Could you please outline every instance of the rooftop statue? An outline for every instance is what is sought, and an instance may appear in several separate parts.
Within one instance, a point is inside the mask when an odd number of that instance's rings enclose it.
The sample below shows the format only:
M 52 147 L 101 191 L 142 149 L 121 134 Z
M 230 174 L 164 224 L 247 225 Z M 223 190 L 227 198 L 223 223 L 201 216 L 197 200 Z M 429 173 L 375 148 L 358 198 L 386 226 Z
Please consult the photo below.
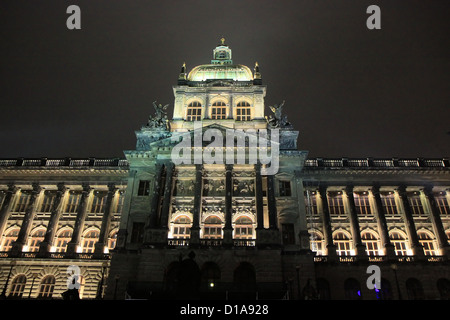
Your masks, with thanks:
M 292 127 L 291 123 L 287 121 L 287 115 L 283 115 L 282 112 L 283 107 L 285 103 L 285 101 L 284 101 L 279 105 L 276 104 L 272 106 L 268 106 L 273 113 L 273 115 L 269 115 L 269 117 L 266 117 L 267 122 L 270 128 L 290 128 Z
M 154 128 L 160 128 L 167 129 L 168 125 L 168 121 L 167 112 L 166 110 L 169 105 L 169 104 L 164 105 L 160 104 L 158 106 L 154 100 L 153 105 L 153 106 L 155 110 L 155 116 L 149 116 L 149 121 L 148 119 L 147 127 Z

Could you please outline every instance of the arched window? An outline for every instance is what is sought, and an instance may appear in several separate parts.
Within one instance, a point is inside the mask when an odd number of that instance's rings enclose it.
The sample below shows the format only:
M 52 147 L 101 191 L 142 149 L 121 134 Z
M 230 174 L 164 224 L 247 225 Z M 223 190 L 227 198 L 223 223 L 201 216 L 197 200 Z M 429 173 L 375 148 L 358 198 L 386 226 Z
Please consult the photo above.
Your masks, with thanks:
M 366 248 L 366 252 L 368 256 L 378 256 L 379 254 L 379 250 L 378 239 L 370 232 L 364 232 L 361 237 L 362 242 L 365 246 Z
M 55 285 L 55 277 L 52 275 L 47 275 L 49 276 L 45 276 L 41 282 L 39 290 L 38 298 L 50 298 L 52 297 Z
M 330 300 L 331 298 L 330 291 L 330 287 L 329 283 L 326 279 L 320 278 L 319 277 L 316 281 L 318 297 L 319 300 Z
M 222 238 L 222 221 L 219 217 L 215 216 L 210 216 L 205 219 L 204 223 L 203 234 L 203 238 L 208 239 L 218 239 Z
M 44 240 L 45 233 L 45 229 L 41 228 L 36 230 L 32 233 L 32 234 L 29 241 L 29 246 L 28 251 L 31 252 L 35 252 L 39 251 L 39 247 L 40 243 Z
M 227 115 L 227 108 L 225 102 L 221 101 L 217 101 L 212 104 L 211 113 L 211 119 L 218 119 L 216 120 L 222 119 L 226 119 Z
M 391 286 L 389 281 L 384 278 L 381 278 L 381 289 L 375 287 L 376 298 L 379 300 L 391 300 L 393 299 L 392 295 L 392 291 Z
M 90 230 L 92 231 L 88 231 L 83 238 L 82 245 L 82 252 L 85 253 L 93 253 L 95 248 L 95 244 L 98 240 L 99 235 L 99 231 L 97 230 Z
M 310 231 L 310 245 L 311 251 L 315 252 L 318 256 L 324 255 L 323 250 L 323 240 L 320 234 L 317 232 L 312 231 L 311 233 Z
M 251 291 L 255 290 L 256 286 L 256 273 L 254 267 L 250 263 L 246 262 L 241 262 L 237 268 L 235 269 L 233 277 L 234 281 L 234 286 L 237 291 L 245 292 L 246 291 Z
M 183 215 L 176 218 L 173 225 L 173 230 L 172 232 L 173 238 L 180 239 L 188 239 L 190 236 L 190 230 L 192 223 L 191 219 L 188 217 Z
M 418 232 L 418 235 L 419 241 L 423 247 L 424 253 L 425 255 L 432 256 L 436 254 L 435 248 L 434 241 L 426 232 Z
M 188 121 L 200 121 L 202 117 L 202 106 L 200 102 L 198 101 L 194 101 L 190 103 L 189 104 L 187 108 L 186 119 Z
M 25 287 L 27 279 L 25 275 L 22 274 L 15 277 L 12 282 L 12 285 L 10 293 L 10 297 L 12 297 L 21 298 L 23 294 Z
M 404 236 L 400 233 L 395 231 L 390 234 L 390 239 L 395 248 L 395 254 L 399 256 L 402 256 L 407 255 L 407 251 L 406 240 Z
M 347 300 L 360 300 L 362 299 L 361 288 L 359 283 L 356 279 L 352 278 L 350 278 L 345 281 L 344 285 L 345 291 L 345 296 Z
M 343 256 L 349 256 L 351 253 L 351 243 L 349 238 L 342 232 L 338 232 L 334 235 L 333 239 L 334 243 L 336 246 L 336 251 L 338 255 Z
M 236 120 L 239 121 L 250 121 L 251 119 L 251 106 L 248 102 L 244 101 L 241 101 L 237 103 L 236 110 Z
M 234 238 L 237 239 L 253 239 L 253 223 L 251 219 L 247 217 L 239 217 L 234 223 Z
M 20 229 L 21 228 L 13 228 L 7 232 L 3 238 L 2 246 L 1 247 L 1 251 L 7 251 L 11 250 L 12 246 L 12 243 L 17 239 Z
M 55 242 L 55 251 L 58 252 L 64 252 L 66 251 L 67 243 L 70 242 L 70 241 L 72 237 L 72 230 L 69 228 L 67 228 L 60 231 L 59 232 L 56 237 Z
M 201 272 L 201 279 L 202 287 L 207 289 L 209 290 L 213 290 L 217 285 L 221 278 L 221 272 L 219 267 L 216 263 L 212 262 L 206 262 L 203 266 Z
M 419 280 L 418 280 L 414 278 L 410 278 L 406 281 L 406 285 L 408 300 L 422 300 L 424 299 L 424 295 L 423 288 Z

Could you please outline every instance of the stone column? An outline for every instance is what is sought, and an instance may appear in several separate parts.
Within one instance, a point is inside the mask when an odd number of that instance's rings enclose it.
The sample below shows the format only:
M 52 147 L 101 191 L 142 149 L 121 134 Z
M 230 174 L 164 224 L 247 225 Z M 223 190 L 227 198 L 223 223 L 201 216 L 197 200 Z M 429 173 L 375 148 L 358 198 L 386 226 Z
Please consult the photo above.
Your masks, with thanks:
M 51 213 L 46 232 L 43 242 L 41 242 L 39 250 L 38 257 L 45 257 L 50 251 L 54 238 L 60 217 L 61 215 L 63 199 L 67 192 L 67 188 L 65 187 L 63 183 L 59 183 L 55 198 L 51 209 Z
M 153 193 L 151 199 L 151 204 L 150 211 L 147 223 L 146 228 L 147 229 L 155 228 L 157 225 L 157 218 L 158 212 L 157 212 L 160 195 L 161 183 L 161 179 L 163 171 L 163 166 L 160 164 L 156 164 L 155 178 L 153 186 Z
M 293 183 L 295 183 L 295 188 L 298 206 L 298 216 L 297 220 L 295 224 L 295 228 L 297 231 L 296 244 L 299 244 L 301 249 L 310 251 L 310 235 L 308 231 L 306 215 L 307 217 L 305 198 L 305 193 L 301 176 L 301 170 L 294 170 L 294 176 Z
M 231 94 L 229 98 L 229 102 L 228 115 L 227 119 L 233 119 L 234 117 L 233 113 L 234 111 L 234 105 L 233 107 L 234 101 L 234 96 Z
M 116 244 L 115 251 L 121 251 L 125 250 L 128 236 L 128 226 L 130 211 L 131 200 L 135 193 L 135 183 L 140 181 L 136 181 L 136 177 L 137 171 L 135 170 L 130 170 L 125 193 L 121 215 L 120 222 L 119 230 L 117 236 L 117 240 Z
M 271 229 L 278 230 L 277 213 L 277 211 L 275 193 L 274 176 L 272 175 L 268 175 L 267 178 L 267 189 L 268 187 L 267 194 L 268 203 L 269 221 L 269 228 Z
M 209 114 L 212 107 L 211 108 L 210 103 L 209 94 L 206 94 L 205 98 L 205 102 L 204 109 L 203 119 L 211 119 L 210 114 Z
M 14 197 L 16 196 L 17 192 L 19 189 L 13 184 L 9 184 L 2 205 L 0 209 L 0 237 L 2 236 L 7 224 L 8 219 L 10 215 L 11 210 L 14 203 Z
M 410 245 L 414 255 L 421 260 L 424 256 L 423 248 L 419 241 L 415 225 L 412 214 L 412 210 L 410 204 L 408 200 L 405 186 L 401 185 L 394 191 L 399 198 L 401 205 L 403 209 L 403 217 L 407 232 L 409 240 Z
M 38 183 L 33 183 L 33 188 L 32 192 L 27 204 L 24 216 L 20 230 L 18 236 L 16 240 L 12 245 L 11 254 L 12 257 L 16 257 L 20 255 L 28 239 L 29 233 L 31 229 L 35 214 L 37 204 L 37 200 L 42 191 L 42 189 Z
M 160 226 L 161 228 L 166 230 L 168 227 L 168 223 L 172 191 L 172 184 L 173 178 L 174 164 L 170 163 L 166 165 L 166 177 L 164 189 L 164 198 L 161 211 L 161 217 Z
M 224 239 L 223 243 L 226 245 L 232 245 L 233 242 L 232 235 L 233 230 L 232 225 L 232 198 L 233 190 L 232 177 L 232 173 L 233 165 L 225 165 L 225 171 L 226 169 L 225 178 L 225 223 L 223 231 Z
M 89 198 L 93 191 L 93 189 L 87 184 L 83 184 L 83 190 L 81 195 L 80 202 L 78 205 L 76 218 L 71 241 L 67 245 L 66 255 L 70 257 L 71 256 L 75 256 L 77 252 L 77 247 L 79 246 L 81 238 L 81 233 L 82 233 L 85 220 L 87 212 L 87 207 Z
M 328 203 L 327 198 L 327 186 L 319 186 L 319 198 L 322 210 L 321 214 L 322 218 L 323 226 L 323 231 L 325 243 L 325 247 L 327 248 L 327 260 L 333 261 L 337 259 L 336 246 L 333 242 L 332 234 L 331 219 L 329 211 Z
M 194 198 L 193 219 L 193 223 L 191 229 L 190 240 L 190 244 L 194 245 L 198 245 L 200 242 L 200 226 L 199 222 L 201 213 L 202 205 L 203 175 L 203 167 L 200 163 L 195 166 L 196 173 L 196 177 L 194 190 Z
M 111 219 L 113 211 L 113 201 L 117 193 L 118 189 L 113 182 L 108 185 L 108 190 L 106 202 L 103 213 L 102 220 L 99 237 L 97 242 L 95 245 L 94 253 L 94 257 L 100 258 L 103 257 L 104 249 L 107 244 L 108 236 L 110 229 Z
M 421 192 L 424 197 L 428 203 L 430 210 L 430 217 L 438 244 L 439 249 L 444 256 L 450 256 L 450 248 L 441 219 L 439 210 L 437 206 L 435 198 L 433 194 L 431 186 L 426 186 Z
M 362 258 L 367 257 L 365 245 L 362 243 L 359 222 L 357 212 L 355 204 L 353 190 L 353 186 L 347 186 L 343 191 L 344 198 L 346 202 L 348 210 L 348 215 L 350 222 L 352 232 L 353 244 L 357 257 Z
M 261 171 L 261 164 L 257 164 L 253 167 L 255 167 L 255 171 L 256 175 L 255 180 L 255 195 L 256 205 L 257 225 L 257 230 L 265 229 L 264 228 L 264 221 L 263 200 L 262 180 Z
M 372 209 L 376 218 L 379 232 L 381 240 L 381 245 L 385 250 L 385 254 L 388 259 L 392 259 L 395 258 L 395 246 L 391 243 L 388 231 L 387 223 L 385 215 L 383 211 L 383 208 L 379 186 L 373 186 L 369 191 L 369 195 L 373 198 L 375 206 Z

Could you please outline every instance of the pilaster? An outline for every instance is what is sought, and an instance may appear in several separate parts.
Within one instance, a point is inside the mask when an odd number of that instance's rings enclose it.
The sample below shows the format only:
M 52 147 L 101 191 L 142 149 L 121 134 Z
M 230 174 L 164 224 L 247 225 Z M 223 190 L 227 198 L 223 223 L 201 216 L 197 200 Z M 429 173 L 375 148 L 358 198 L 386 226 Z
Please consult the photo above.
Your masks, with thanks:
M 56 196 L 51 209 L 51 213 L 49 221 L 47 227 L 46 233 L 43 241 L 40 243 L 38 257 L 45 257 L 50 251 L 54 238 L 60 217 L 61 215 L 63 199 L 67 193 L 67 189 L 64 185 L 64 183 L 58 183 L 58 189 L 56 192 Z
M 12 257 L 16 257 L 20 255 L 23 249 L 26 244 L 34 218 L 36 209 L 37 201 L 38 198 L 41 194 L 43 189 L 39 185 L 37 182 L 32 184 L 33 187 L 29 201 L 28 201 L 21 227 L 18 236 L 16 240 L 12 245 L 11 254 Z
M 75 256 L 77 252 L 77 247 L 79 246 L 81 238 L 81 233 L 83 229 L 84 224 L 87 212 L 88 200 L 92 194 L 93 190 L 87 183 L 82 183 L 83 189 L 81 195 L 80 202 L 78 206 L 77 214 L 74 227 L 71 241 L 67 245 L 66 256 Z

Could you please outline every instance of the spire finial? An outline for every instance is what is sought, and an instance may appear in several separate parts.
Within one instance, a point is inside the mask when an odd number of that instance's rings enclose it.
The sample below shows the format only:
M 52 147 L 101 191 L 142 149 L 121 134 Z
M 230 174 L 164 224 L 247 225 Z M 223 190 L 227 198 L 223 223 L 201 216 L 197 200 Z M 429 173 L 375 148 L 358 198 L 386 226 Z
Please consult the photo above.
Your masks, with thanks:
M 224 45 L 225 43 L 225 38 L 223 37 L 219 40 L 221 40 L 221 44 Z

